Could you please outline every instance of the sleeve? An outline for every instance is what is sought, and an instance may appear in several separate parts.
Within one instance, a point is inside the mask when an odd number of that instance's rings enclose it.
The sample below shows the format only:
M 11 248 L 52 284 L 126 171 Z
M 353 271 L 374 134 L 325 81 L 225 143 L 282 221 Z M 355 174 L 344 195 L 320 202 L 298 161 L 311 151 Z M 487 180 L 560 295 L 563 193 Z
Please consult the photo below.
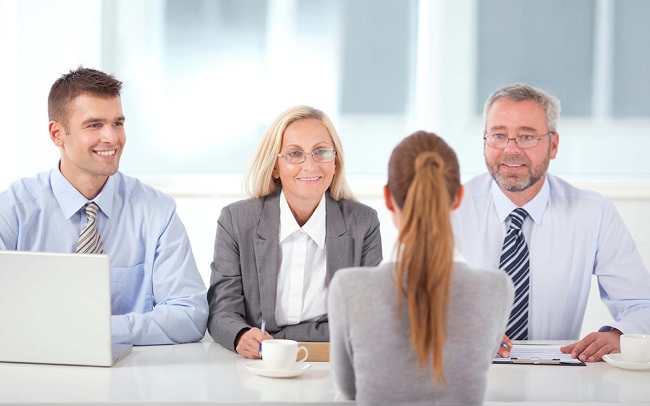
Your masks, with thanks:
M 0 203 L 0 250 L 15 250 L 17 245 L 17 231 L 16 223 L 11 213 L 11 208 L 6 206 L 9 200 L 8 193 L 2 193 L 0 196 L 4 201 Z
M 329 289 L 328 304 L 328 310 L 330 327 L 330 369 L 333 379 L 335 385 L 344 397 L 348 399 L 354 399 L 356 395 L 355 375 L 352 360 L 352 349 L 350 343 L 349 334 L 348 317 L 346 307 L 346 298 L 341 280 L 343 275 L 339 273 L 333 279 Z
M 3 213 L 0 212 L 0 250 L 15 250 L 16 244 L 16 238 L 14 233 L 9 222 L 5 217 Z
M 232 215 L 228 207 L 224 207 L 221 213 L 218 222 L 215 242 L 214 257 L 211 267 L 211 285 L 208 292 L 208 299 L 210 308 L 209 315 L 208 330 L 215 341 L 230 350 L 235 351 L 235 341 L 238 333 L 243 329 L 252 327 L 245 322 L 246 314 L 242 276 L 239 243 L 234 231 Z
M 382 260 L 382 246 L 380 230 L 380 223 L 376 212 L 373 208 L 372 213 L 371 224 L 364 238 L 361 261 L 361 266 L 377 266 Z
M 642 260 L 631 235 L 613 204 L 609 203 L 604 209 L 602 221 L 602 227 L 598 237 L 598 246 L 594 272 L 598 279 L 601 298 L 616 321 L 610 325 L 601 327 L 600 331 L 606 331 L 615 328 L 624 333 L 650 333 L 650 275 Z
M 113 341 L 119 343 L 128 343 L 136 345 L 151 345 L 193 342 L 201 340 L 205 334 L 208 311 L 205 286 L 198 271 L 186 231 L 172 204 L 170 210 L 169 221 L 157 241 L 152 273 L 153 310 L 145 313 L 130 313 L 123 315 L 114 315 L 111 320 Z
M 299 324 L 286 326 L 275 332 L 271 332 L 274 338 L 291 339 L 291 340 L 309 342 L 327 342 L 330 338 L 328 321 L 322 321 L 320 322 L 303 322 Z

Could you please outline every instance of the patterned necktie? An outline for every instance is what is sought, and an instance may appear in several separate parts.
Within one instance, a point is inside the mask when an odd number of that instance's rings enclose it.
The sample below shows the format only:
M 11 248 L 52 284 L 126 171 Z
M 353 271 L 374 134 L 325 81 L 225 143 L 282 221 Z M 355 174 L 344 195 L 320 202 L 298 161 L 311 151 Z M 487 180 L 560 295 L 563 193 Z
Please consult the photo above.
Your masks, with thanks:
M 76 253 L 89 254 L 102 254 L 103 250 L 102 243 L 96 227 L 96 215 L 99 209 L 97 203 L 92 202 L 84 206 L 87 216 L 87 221 L 80 234 L 77 244 Z
M 529 253 L 525 239 L 521 231 L 524 221 L 528 214 L 523 208 L 517 208 L 510 214 L 511 222 L 510 227 L 504 241 L 500 263 L 500 269 L 504 270 L 511 278 L 515 287 L 515 297 L 513 306 L 507 326 L 506 335 L 512 340 L 524 340 L 528 339 L 528 321 L 529 287 L 530 280 L 529 275 Z

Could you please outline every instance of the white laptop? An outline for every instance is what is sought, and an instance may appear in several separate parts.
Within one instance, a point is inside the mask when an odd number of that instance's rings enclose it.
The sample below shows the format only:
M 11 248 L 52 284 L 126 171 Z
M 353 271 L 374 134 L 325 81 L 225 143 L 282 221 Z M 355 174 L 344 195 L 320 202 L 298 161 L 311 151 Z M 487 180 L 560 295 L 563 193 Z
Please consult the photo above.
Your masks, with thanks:
M 105 255 L 89 254 L 71 254 L 13 251 L 0 251 L 0 362 L 10 362 L 102 366 L 111 366 L 131 352 L 132 345 L 111 344 L 111 311 L 109 258 Z

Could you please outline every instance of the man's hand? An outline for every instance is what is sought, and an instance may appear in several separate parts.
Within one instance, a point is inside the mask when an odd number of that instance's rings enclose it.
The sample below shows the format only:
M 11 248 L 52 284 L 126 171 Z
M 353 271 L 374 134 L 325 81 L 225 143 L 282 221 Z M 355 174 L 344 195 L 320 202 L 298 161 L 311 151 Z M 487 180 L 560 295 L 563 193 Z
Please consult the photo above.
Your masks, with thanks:
M 504 335 L 501 342 L 496 354 L 502 358 L 508 358 L 513 345 L 511 340 L 505 335 Z
M 601 361 L 603 355 L 607 354 L 620 352 L 620 336 L 622 333 L 618 330 L 614 329 L 606 332 L 593 332 L 584 337 L 583 339 L 577 342 L 560 348 L 561 353 L 570 354 L 572 358 L 576 358 L 583 362 L 592 362 Z
M 242 334 L 236 346 L 236 352 L 250 359 L 259 359 L 260 357 L 259 351 L 260 351 L 261 342 L 268 339 L 274 339 L 267 331 L 263 335 L 260 329 L 254 327 Z

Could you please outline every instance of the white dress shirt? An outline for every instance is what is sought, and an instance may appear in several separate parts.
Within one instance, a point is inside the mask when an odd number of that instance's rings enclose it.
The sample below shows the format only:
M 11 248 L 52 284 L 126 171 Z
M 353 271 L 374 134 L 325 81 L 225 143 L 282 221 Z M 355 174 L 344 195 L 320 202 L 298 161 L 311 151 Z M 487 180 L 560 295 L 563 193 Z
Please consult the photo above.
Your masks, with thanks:
M 325 239 L 326 235 L 326 220 L 325 197 L 323 196 L 319 204 L 307 223 L 301 228 L 296 221 L 287 203 L 285 195 L 281 192 L 280 201 L 280 240 L 279 271 L 277 281 L 277 290 L 275 314 L 278 326 L 294 325 L 304 321 L 314 321 L 322 318 L 327 312 L 326 257 Z
M 592 275 L 597 276 L 602 299 L 616 322 L 602 327 L 601 332 L 615 327 L 624 333 L 650 333 L 650 276 L 630 234 L 613 204 L 598 193 L 578 189 L 559 178 L 548 174 L 543 187 L 536 197 L 522 207 L 530 214 L 524 222 L 523 231 L 530 253 L 531 282 L 529 316 L 529 340 L 574 340 L 579 338 L 589 293 Z M 509 226 L 508 216 L 517 206 L 507 198 L 487 173 L 474 178 L 465 184 L 465 197 L 461 205 L 452 215 L 456 245 L 472 268 L 498 269 L 503 242 Z

